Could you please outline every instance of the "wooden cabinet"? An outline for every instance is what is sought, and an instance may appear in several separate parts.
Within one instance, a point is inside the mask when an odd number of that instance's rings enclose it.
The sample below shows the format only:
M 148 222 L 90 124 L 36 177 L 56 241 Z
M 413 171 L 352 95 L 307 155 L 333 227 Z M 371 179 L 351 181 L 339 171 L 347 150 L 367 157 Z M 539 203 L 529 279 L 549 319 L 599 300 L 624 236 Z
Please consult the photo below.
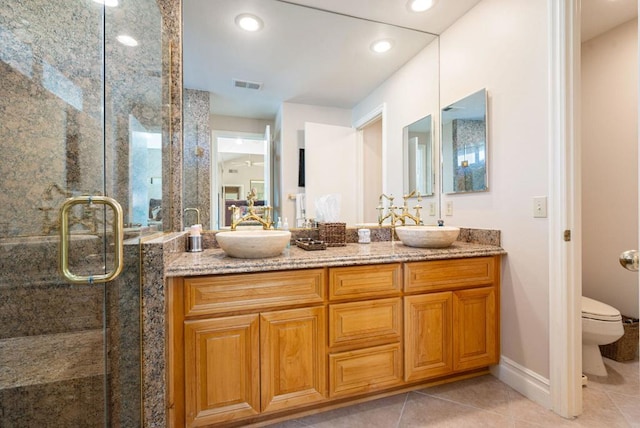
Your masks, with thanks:
M 400 342 L 394 344 L 359 349 L 352 351 L 333 353 L 329 355 L 330 387 L 330 397 L 338 397 L 366 393 L 400 385 L 402 381 L 402 350 Z
M 329 269 L 329 394 L 331 398 L 367 393 L 399 385 L 403 382 L 402 315 L 402 304 L 401 295 L 402 287 L 401 264 L 391 264 L 333 268 Z M 332 303 L 346 300 L 367 299 L 341 303 Z
M 259 345 L 259 322 L 257 314 L 242 316 L 190 321 L 185 321 L 185 344 L 184 348 L 185 366 L 185 406 L 187 426 L 203 426 L 258 414 L 260 410 Z
M 497 296 L 495 287 L 484 287 L 475 289 L 460 290 L 453 293 L 453 323 L 454 327 L 453 336 L 453 346 L 454 370 L 458 371 L 497 364 L 499 355 L 498 329 Z
M 405 293 L 423 293 L 404 296 L 405 337 L 405 381 L 411 381 L 429 379 L 448 374 L 485 367 L 497 363 L 499 358 L 499 320 L 498 315 L 499 259 L 492 257 L 481 258 L 407 263 L 405 267 Z
M 351 400 L 361 400 L 421 386 L 430 381 L 450 381 L 496 363 L 499 357 L 499 256 L 461 259 L 381 264 L 181 278 L 171 278 L 168 283 L 169 319 L 169 420 L 172 427 L 231 426 L 258 423 Z
M 169 295 L 174 304 L 172 313 L 173 323 L 182 321 L 183 332 L 170 325 L 169 331 L 174 351 L 170 359 L 178 371 L 184 370 L 184 379 L 177 375 L 170 381 L 170 395 L 174 403 L 170 412 L 173 416 L 172 425 L 194 427 L 227 424 L 268 413 L 301 406 L 325 400 L 327 396 L 327 322 L 325 301 L 326 283 L 326 268 L 309 270 L 184 278 L 172 279 Z M 182 336 L 183 346 L 177 344 Z
M 315 307 L 265 313 L 260 315 L 261 359 L 261 391 L 262 411 L 270 411 L 279 410 L 323 400 L 326 396 L 326 358 L 325 354 L 326 332 L 325 307 Z
M 430 294 L 411 296 L 406 296 L 404 301 L 405 325 L 405 381 L 412 381 L 434 377 L 451 373 L 453 369 L 453 299 L 451 291 Z
M 271 312 L 260 314 L 189 321 L 185 321 L 185 406 L 187 426 L 203 426 L 255 415 L 267 411 L 279 410 L 323 400 L 326 396 L 325 311 L 323 307 L 315 307 Z

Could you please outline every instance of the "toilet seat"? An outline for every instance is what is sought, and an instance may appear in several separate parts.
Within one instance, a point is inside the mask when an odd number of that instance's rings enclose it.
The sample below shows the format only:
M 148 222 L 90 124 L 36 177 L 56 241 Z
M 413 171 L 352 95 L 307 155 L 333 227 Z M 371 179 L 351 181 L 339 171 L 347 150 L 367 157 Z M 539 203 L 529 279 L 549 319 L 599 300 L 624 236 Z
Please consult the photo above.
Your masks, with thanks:
M 604 303 L 582 296 L 582 318 L 605 322 L 621 322 L 622 316 L 618 310 Z

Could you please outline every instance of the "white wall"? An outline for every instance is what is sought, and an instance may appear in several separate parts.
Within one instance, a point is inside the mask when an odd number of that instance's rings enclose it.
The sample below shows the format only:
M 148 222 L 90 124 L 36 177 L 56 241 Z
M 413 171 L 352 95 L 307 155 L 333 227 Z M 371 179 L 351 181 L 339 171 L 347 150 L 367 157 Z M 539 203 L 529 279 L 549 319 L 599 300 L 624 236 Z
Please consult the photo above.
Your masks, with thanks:
M 435 141 L 439 141 L 438 132 L 439 127 L 438 78 L 438 44 L 437 40 L 426 47 L 379 87 L 356 106 L 353 110 L 353 119 L 354 123 L 382 104 L 386 103 L 386 117 L 384 118 L 383 131 L 386 137 L 387 147 L 383 147 L 383 189 L 385 193 L 395 195 L 397 204 L 402 204 L 404 173 L 403 150 L 403 128 L 424 117 L 431 114 L 434 119 Z M 426 208 L 422 212 L 424 223 L 435 223 L 438 216 L 428 217 L 428 204 L 438 202 L 437 196 L 425 198 L 421 205 Z M 436 190 L 439 186 L 439 177 L 436 176 Z M 435 158 L 439 158 L 439 152 L 434 154 Z
M 255 119 L 238 117 L 217 115 L 210 115 L 210 127 L 212 130 L 227 131 L 241 132 L 259 134 L 264 134 L 266 126 L 269 126 L 273 129 L 275 121 L 262 119 Z
M 476 194 L 444 195 L 442 200 L 453 202 L 453 216 L 443 217 L 447 224 L 469 227 L 498 229 L 502 231 L 502 245 L 509 254 L 503 258 L 501 305 L 502 355 L 519 366 L 544 378 L 549 377 L 549 320 L 548 219 L 533 218 L 533 197 L 548 195 L 548 89 L 547 2 L 526 0 L 484 0 L 441 35 L 439 48 L 440 104 L 438 100 L 438 43 L 432 43 L 376 90 L 354 108 L 354 121 L 383 102 L 387 104 L 386 133 L 388 144 L 385 154 L 386 191 L 400 196 L 403 190 L 402 128 L 427 114 L 433 114 L 435 130 L 439 130 L 440 105 L 450 104 L 482 88 L 488 89 L 489 151 L 489 191 Z
M 597 299 L 615 307 L 625 315 L 638 318 L 638 274 L 623 270 L 618 262 L 618 256 L 623 250 L 638 249 L 638 152 L 637 148 L 638 88 L 638 51 L 637 20 L 633 20 L 582 44 L 582 206 L 583 240 L 582 259 L 583 295 Z
M 547 2 L 526 0 L 484 0 L 440 36 L 441 105 L 447 105 L 485 87 L 488 92 L 489 191 L 475 194 L 443 195 L 443 203 L 453 201 L 453 216 L 443 218 L 446 224 L 470 227 L 498 229 L 502 231 L 502 245 L 509 254 L 503 258 L 501 299 L 501 320 L 502 356 L 545 378 L 549 378 L 549 322 L 548 219 L 533 218 L 533 197 L 547 195 L 549 186 L 548 179 L 548 17 Z
M 345 109 L 290 103 L 284 102 L 281 107 L 276 122 L 275 136 L 279 135 L 279 143 L 278 158 L 273 166 L 280 165 L 279 179 L 274 179 L 275 183 L 280 182 L 282 191 L 279 210 L 279 215 L 288 218 L 291 224 L 291 219 L 295 219 L 295 200 L 289 200 L 286 195 L 304 192 L 304 188 L 298 187 L 298 148 L 304 148 L 304 122 L 311 122 L 342 126 L 351 126 L 351 110 Z M 313 162 L 313 159 L 306 158 L 306 162 Z M 329 169 L 333 173 L 337 172 Z

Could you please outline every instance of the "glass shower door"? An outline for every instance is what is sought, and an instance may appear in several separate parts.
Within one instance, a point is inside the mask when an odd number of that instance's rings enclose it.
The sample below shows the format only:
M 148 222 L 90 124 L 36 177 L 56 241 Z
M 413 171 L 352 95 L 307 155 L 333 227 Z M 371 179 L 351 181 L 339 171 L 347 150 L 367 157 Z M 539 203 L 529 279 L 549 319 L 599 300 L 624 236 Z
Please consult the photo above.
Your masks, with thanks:
M 141 421 L 140 340 L 140 283 L 138 239 L 145 219 L 133 221 L 132 192 L 148 199 L 141 184 L 129 185 L 138 172 L 132 160 L 131 123 L 135 118 L 138 132 L 159 133 L 161 126 L 161 20 L 155 0 L 128 2 L 89 0 L 66 1 L 0 1 L 0 427 L 70 427 L 139 426 Z M 72 283 L 60 275 L 60 209 L 66 199 L 87 196 L 108 196 L 120 202 L 126 223 L 123 272 L 116 280 L 105 283 Z M 83 202 L 67 211 L 69 270 L 75 274 L 93 276 L 107 273 L 113 268 L 114 240 L 112 212 L 101 205 Z M 136 47 L 130 39 L 116 39 L 121 35 L 137 36 L 132 31 L 140 32 Z M 161 172 L 144 170 L 146 175 L 161 176 Z M 136 177 L 137 182 L 146 183 L 146 177 Z

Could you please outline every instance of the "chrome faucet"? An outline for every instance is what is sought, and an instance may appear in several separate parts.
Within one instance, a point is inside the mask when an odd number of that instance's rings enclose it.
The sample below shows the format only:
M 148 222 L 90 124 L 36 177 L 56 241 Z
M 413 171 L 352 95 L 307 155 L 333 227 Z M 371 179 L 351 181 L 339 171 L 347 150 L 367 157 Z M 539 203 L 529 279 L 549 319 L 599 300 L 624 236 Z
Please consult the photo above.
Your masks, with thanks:
M 187 212 L 194 211 L 196 214 L 196 223 L 193 224 L 201 224 L 200 217 L 200 211 L 198 208 L 194 208 L 190 207 L 184 209 L 184 215 L 185 219 L 186 217 Z
M 273 224 L 271 217 L 271 206 L 265 206 L 263 215 L 258 214 L 254 205 L 257 196 L 253 188 L 247 196 L 248 211 L 244 216 L 240 217 L 239 212 L 239 207 L 232 205 L 228 209 L 232 211 L 232 219 L 231 230 L 235 230 L 238 224 L 250 221 L 255 221 L 261 224 L 264 230 L 266 230 L 271 228 Z

